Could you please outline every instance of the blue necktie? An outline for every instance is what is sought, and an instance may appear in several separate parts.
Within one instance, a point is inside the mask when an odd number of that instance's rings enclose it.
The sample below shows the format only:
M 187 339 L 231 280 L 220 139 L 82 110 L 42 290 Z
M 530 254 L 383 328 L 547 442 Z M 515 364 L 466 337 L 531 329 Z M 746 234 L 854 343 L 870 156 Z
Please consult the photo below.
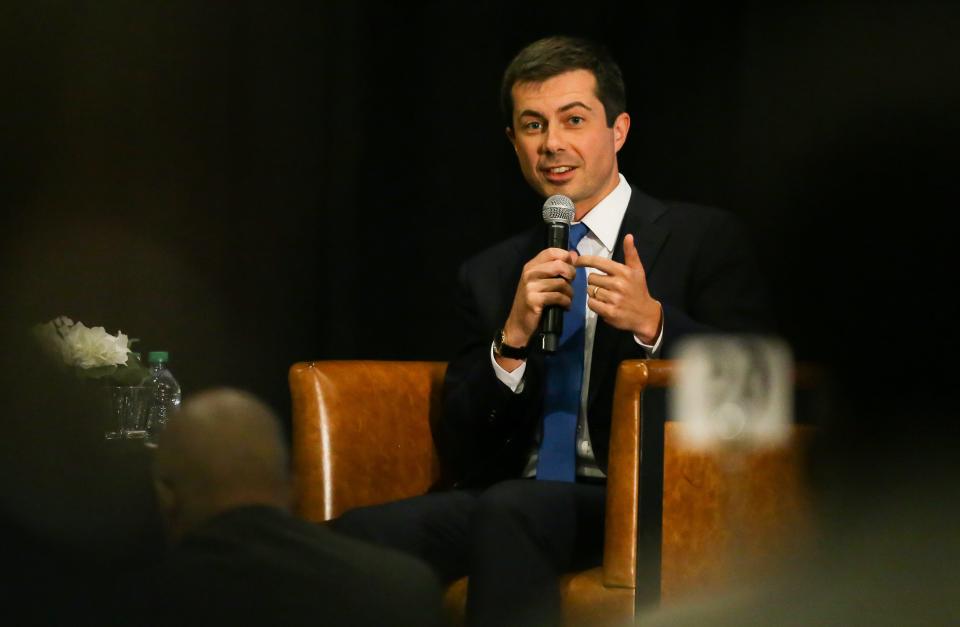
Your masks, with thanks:
M 576 464 L 576 435 L 583 371 L 585 311 L 586 293 L 586 273 L 584 267 L 576 268 L 576 276 L 573 282 L 573 299 L 570 309 L 565 312 L 558 350 L 546 358 L 546 384 L 542 436 L 538 457 L 536 477 L 541 480 L 574 481 Z M 588 230 L 585 224 L 580 223 L 571 225 L 568 248 L 573 251 Z

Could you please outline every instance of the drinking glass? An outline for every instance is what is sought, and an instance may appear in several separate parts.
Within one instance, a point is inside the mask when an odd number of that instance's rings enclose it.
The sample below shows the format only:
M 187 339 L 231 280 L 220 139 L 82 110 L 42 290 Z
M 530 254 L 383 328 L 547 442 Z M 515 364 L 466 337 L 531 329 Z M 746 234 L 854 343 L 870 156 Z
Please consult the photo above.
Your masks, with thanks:
M 106 431 L 105 439 L 143 439 L 146 435 L 146 411 L 147 391 L 144 386 L 107 386 L 108 409 L 112 422 L 117 426 L 116 430 Z

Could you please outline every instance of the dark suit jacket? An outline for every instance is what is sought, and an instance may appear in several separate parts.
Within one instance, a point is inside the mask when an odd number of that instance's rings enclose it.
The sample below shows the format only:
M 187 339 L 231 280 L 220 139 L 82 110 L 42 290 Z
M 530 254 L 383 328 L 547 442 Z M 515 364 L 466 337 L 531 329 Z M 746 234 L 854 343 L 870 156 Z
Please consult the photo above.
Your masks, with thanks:
M 157 567 L 116 598 L 128 601 L 116 624 L 159 626 L 192 625 L 211 627 L 222 625 L 279 625 L 375 627 L 386 625 L 423 625 L 439 627 L 442 623 L 439 583 L 427 566 L 410 556 L 355 540 L 272 507 L 248 506 L 222 513 L 188 534 Z
M 464 327 L 465 343 L 447 369 L 444 393 L 444 414 L 437 428 L 437 439 L 444 462 L 450 466 L 460 486 L 481 485 L 519 475 L 542 413 L 544 357 L 534 352 L 528 360 L 522 394 L 514 394 L 495 377 L 488 353 L 495 332 L 506 322 L 523 265 L 544 248 L 544 229 L 540 225 L 485 250 L 464 263 L 459 272 L 458 308 Z M 684 335 L 699 332 L 769 332 L 772 325 L 758 268 L 743 229 L 730 213 L 690 204 L 661 202 L 633 188 L 612 259 L 624 263 L 622 240 L 627 233 L 633 234 L 651 294 L 662 303 L 664 312 L 663 356 Z M 594 343 L 587 412 L 590 437 L 599 466 L 605 471 L 608 457 L 611 407 L 617 366 L 623 360 L 647 357 L 630 333 L 615 329 L 598 318 Z

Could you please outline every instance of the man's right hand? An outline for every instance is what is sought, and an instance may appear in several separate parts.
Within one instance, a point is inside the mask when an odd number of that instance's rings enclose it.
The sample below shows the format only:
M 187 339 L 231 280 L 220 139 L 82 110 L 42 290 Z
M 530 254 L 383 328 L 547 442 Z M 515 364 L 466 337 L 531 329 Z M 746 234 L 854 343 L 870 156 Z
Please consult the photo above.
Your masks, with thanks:
M 506 344 L 517 347 L 526 346 L 537 329 L 543 311 L 546 306 L 557 305 L 565 309 L 570 307 L 573 294 L 571 284 L 575 276 L 577 253 L 557 248 L 549 248 L 542 251 L 524 266 L 516 292 L 510 313 L 504 327 L 504 340 Z M 505 370 L 512 371 L 523 361 L 497 356 L 497 361 Z

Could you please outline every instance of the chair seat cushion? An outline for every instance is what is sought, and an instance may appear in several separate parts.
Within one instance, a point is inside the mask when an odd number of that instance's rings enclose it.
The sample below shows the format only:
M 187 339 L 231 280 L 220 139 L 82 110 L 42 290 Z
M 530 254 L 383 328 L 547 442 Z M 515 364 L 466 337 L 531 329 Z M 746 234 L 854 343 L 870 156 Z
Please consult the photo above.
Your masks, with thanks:
M 633 617 L 634 607 L 634 588 L 614 588 L 604 586 L 602 566 L 584 571 L 563 576 L 560 581 L 562 606 L 565 627 L 585 626 L 624 625 Z M 461 626 L 465 624 L 465 610 L 468 578 L 464 577 L 449 585 L 444 596 L 444 610 L 452 625 Z

